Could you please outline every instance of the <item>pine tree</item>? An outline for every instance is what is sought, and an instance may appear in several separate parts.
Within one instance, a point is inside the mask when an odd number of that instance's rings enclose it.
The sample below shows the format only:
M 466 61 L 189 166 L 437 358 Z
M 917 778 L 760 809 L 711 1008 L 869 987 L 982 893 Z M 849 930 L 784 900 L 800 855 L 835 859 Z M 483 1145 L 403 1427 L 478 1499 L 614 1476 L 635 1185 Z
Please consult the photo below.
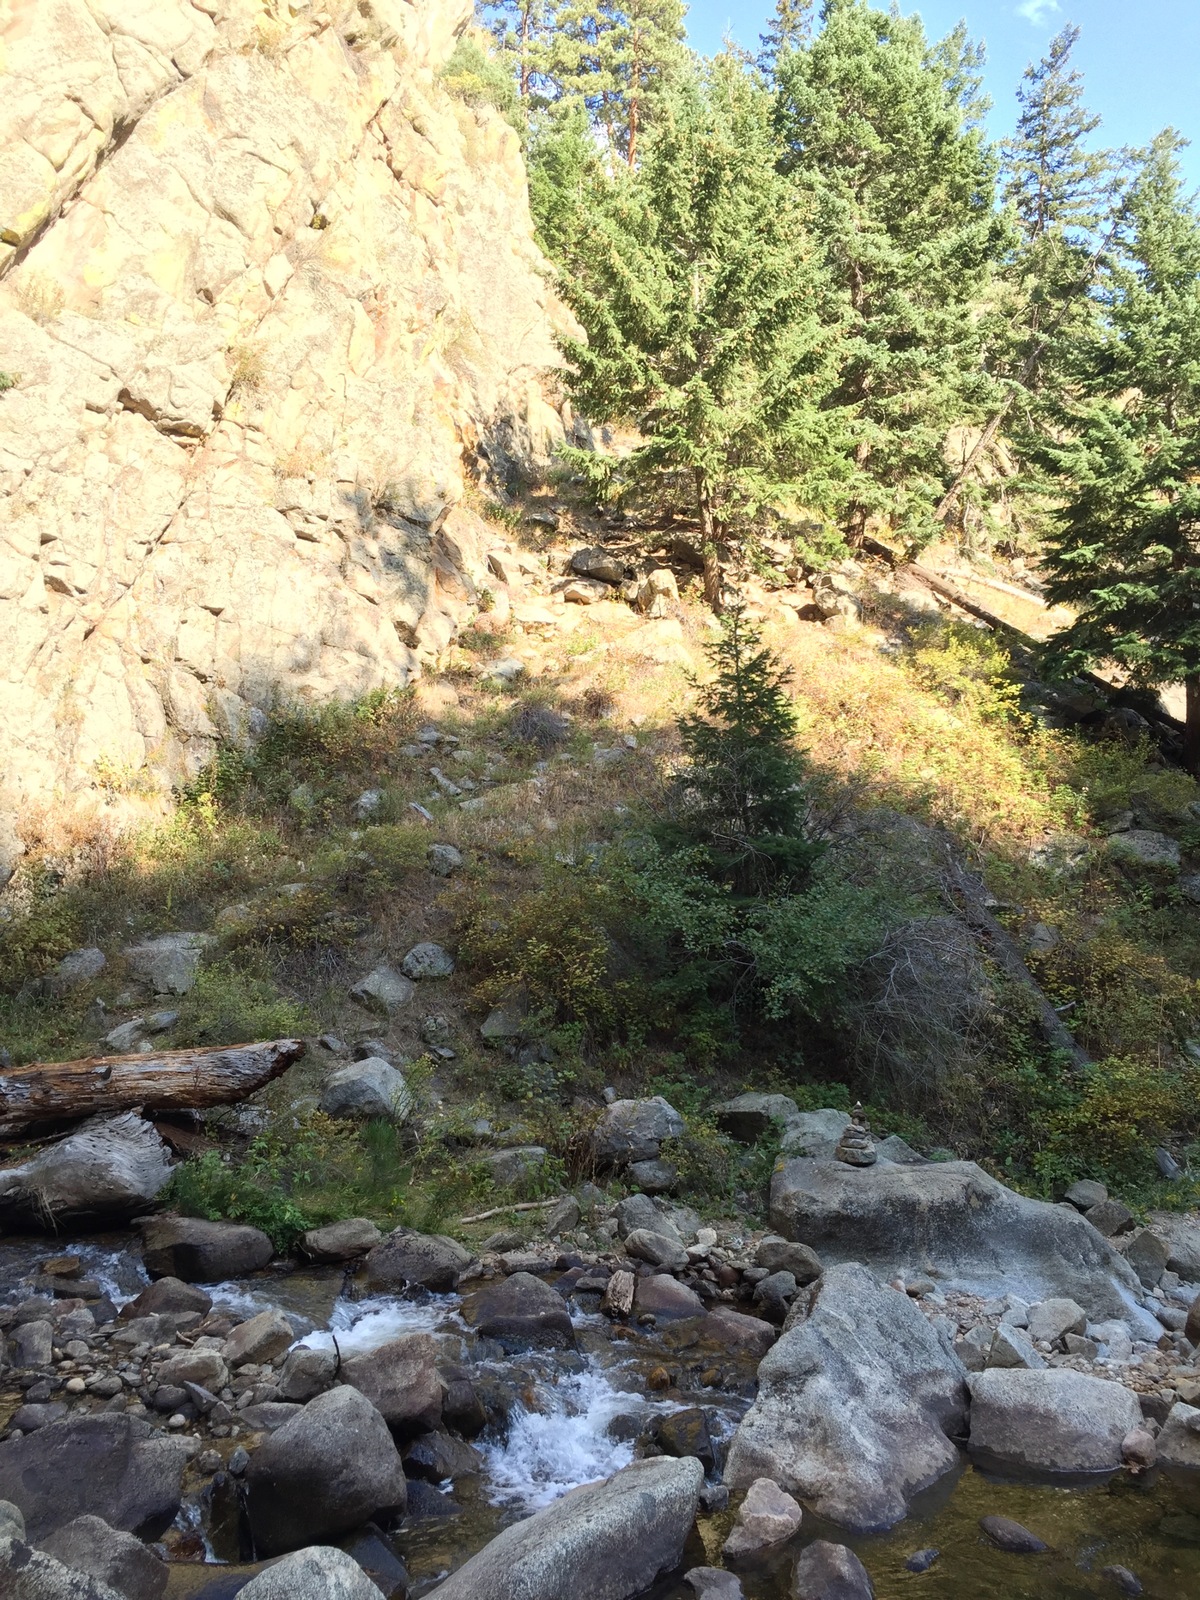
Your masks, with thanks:
M 1100 286 L 1104 320 L 1098 333 L 1086 326 L 1075 335 L 1072 351 L 1076 395 L 1057 408 L 1040 456 L 1067 491 L 1043 560 L 1051 576 L 1046 598 L 1073 608 L 1076 621 L 1052 642 L 1054 655 L 1065 665 L 1113 661 L 1132 682 L 1152 686 L 1182 681 L 1186 689 L 1186 763 L 1200 776 L 1200 213 L 1183 191 L 1176 158 L 1179 141 L 1169 132 L 1156 142 L 1126 201 L 1121 259 L 1107 266 Z
M 769 80 L 774 78 L 779 60 L 787 51 L 804 48 L 811 38 L 814 0 L 776 0 L 774 13 L 765 33 L 760 36 L 760 51 L 756 61 L 759 69 Z
M 722 636 L 706 650 L 717 676 L 700 691 L 700 712 L 680 719 L 681 742 L 690 763 L 681 779 L 683 797 L 678 820 L 684 833 L 703 840 L 716 875 L 740 894 L 757 894 L 791 887 L 804 876 L 820 853 L 820 846 L 804 836 L 808 807 L 804 762 L 795 745 L 796 717 L 787 689 L 789 675 L 738 606 L 730 609 L 722 620 Z
M 636 165 L 640 135 L 653 119 L 654 106 L 675 69 L 683 62 L 684 0 L 587 0 L 561 0 L 557 13 L 554 44 L 555 70 L 561 91 L 559 105 L 566 110 L 583 103 L 592 120 L 630 167 Z
M 820 409 L 836 356 L 840 306 L 815 260 L 796 191 L 777 171 L 770 98 L 736 60 L 721 56 L 704 72 L 683 77 L 669 93 L 636 175 L 607 175 L 578 124 L 561 143 L 551 138 L 535 150 L 535 167 L 554 168 L 554 183 L 533 183 L 544 238 L 560 264 L 563 290 L 587 331 L 587 342 L 569 346 L 579 409 L 596 422 L 633 422 L 644 442 L 616 467 L 625 482 L 651 486 L 661 504 L 692 507 L 699 521 L 708 599 L 720 604 L 720 547 L 734 543 L 772 503 L 789 498 L 820 507 L 836 499 L 847 456 L 837 411 Z
M 981 363 L 982 332 L 977 308 L 1006 235 L 994 208 L 995 161 L 978 127 L 976 62 L 963 34 L 931 50 L 919 20 L 875 9 L 863 0 L 825 0 L 823 28 L 809 49 L 790 53 L 779 63 L 780 123 L 793 182 L 813 209 L 813 233 L 852 309 L 845 361 L 828 403 L 843 410 L 852 422 L 854 480 L 848 524 L 857 536 L 874 513 L 918 539 L 932 529 L 931 514 L 944 480 L 943 444 L 948 427 L 981 410 L 994 391 Z
M 557 98 L 558 87 L 554 77 L 556 13 L 555 0 L 479 0 L 480 19 L 496 40 L 502 61 L 512 70 L 521 99 L 526 102 L 539 98 L 546 100 Z

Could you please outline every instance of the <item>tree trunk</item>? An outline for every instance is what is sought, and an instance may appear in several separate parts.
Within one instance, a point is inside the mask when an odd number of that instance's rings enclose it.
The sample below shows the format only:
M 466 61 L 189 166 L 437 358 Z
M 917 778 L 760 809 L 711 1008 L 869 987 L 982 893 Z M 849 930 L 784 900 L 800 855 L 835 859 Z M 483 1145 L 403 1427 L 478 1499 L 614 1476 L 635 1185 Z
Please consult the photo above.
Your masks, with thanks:
M 260 1043 L 93 1058 L 58 1063 L 37 1063 L 0 1073 L 0 1138 L 13 1138 L 37 1124 L 85 1118 L 99 1113 L 123 1112 L 138 1107 L 155 1112 L 198 1109 L 240 1101 L 280 1075 L 305 1053 L 304 1041 L 289 1039 Z
M 1193 776 L 1200 777 L 1200 674 L 1185 678 L 1186 707 L 1184 739 L 1184 766 Z
M 721 610 L 722 575 L 720 558 L 716 543 L 715 525 L 710 494 L 703 468 L 697 467 L 693 470 L 698 514 L 701 526 L 701 546 L 704 562 L 704 589 L 705 599 L 715 613 Z

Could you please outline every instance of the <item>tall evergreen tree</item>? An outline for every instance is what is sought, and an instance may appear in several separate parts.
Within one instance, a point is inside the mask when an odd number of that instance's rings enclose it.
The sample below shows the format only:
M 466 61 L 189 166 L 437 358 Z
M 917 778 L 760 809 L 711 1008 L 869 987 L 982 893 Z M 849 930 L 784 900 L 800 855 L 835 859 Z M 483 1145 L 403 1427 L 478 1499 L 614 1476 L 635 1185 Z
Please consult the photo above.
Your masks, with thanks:
M 830 404 L 847 411 L 855 433 L 849 530 L 860 535 L 870 514 L 880 514 L 916 538 L 932 527 L 931 515 L 944 481 L 943 443 L 948 427 L 979 411 L 993 392 L 981 364 L 982 333 L 977 308 L 1006 234 L 994 207 L 995 160 L 978 127 L 974 60 L 962 35 L 942 49 L 930 49 L 919 19 L 875 9 L 864 0 L 824 0 L 824 25 L 810 49 L 786 54 L 779 68 L 779 119 L 793 183 L 814 211 L 813 232 L 851 308 L 850 338 Z
M 563 108 L 585 104 L 595 125 L 603 129 L 611 145 L 631 167 L 636 164 L 640 136 L 653 117 L 653 107 L 683 56 L 685 3 L 680 0 L 561 0 L 556 18 L 554 52 Z
M 776 0 L 774 12 L 766 30 L 760 37 L 760 50 L 756 61 L 759 68 L 768 79 L 773 79 L 780 57 L 788 51 L 803 48 L 811 38 L 814 0 Z
M 1051 577 L 1046 598 L 1074 609 L 1075 622 L 1053 641 L 1054 653 L 1068 664 L 1113 661 L 1133 682 L 1155 686 L 1182 681 L 1186 689 L 1186 758 L 1189 769 L 1200 777 L 1200 213 L 1181 185 L 1176 155 L 1180 142 L 1169 132 L 1156 142 L 1126 201 L 1122 258 L 1108 265 L 1101 284 L 1102 327 L 1077 333 L 1072 354 L 1076 395 L 1057 409 L 1040 456 L 1067 490 L 1044 560 Z
M 813 253 L 798 192 L 778 171 L 770 98 L 740 63 L 726 56 L 679 80 L 667 98 L 636 174 L 609 176 L 580 126 L 535 148 L 534 196 L 545 241 L 561 266 L 564 292 L 587 330 L 587 342 L 570 345 L 576 400 L 592 420 L 633 422 L 643 442 L 614 468 L 625 482 L 651 484 L 661 503 L 690 506 L 700 522 L 707 597 L 720 604 L 722 546 L 734 542 L 773 503 L 790 497 L 821 507 L 836 499 L 847 453 L 838 411 L 820 407 L 833 373 L 843 309 Z
M 512 70 L 521 99 L 528 102 L 537 97 L 556 98 L 558 90 L 554 75 L 555 57 L 556 0 L 479 0 L 478 15 L 495 39 L 503 62 Z

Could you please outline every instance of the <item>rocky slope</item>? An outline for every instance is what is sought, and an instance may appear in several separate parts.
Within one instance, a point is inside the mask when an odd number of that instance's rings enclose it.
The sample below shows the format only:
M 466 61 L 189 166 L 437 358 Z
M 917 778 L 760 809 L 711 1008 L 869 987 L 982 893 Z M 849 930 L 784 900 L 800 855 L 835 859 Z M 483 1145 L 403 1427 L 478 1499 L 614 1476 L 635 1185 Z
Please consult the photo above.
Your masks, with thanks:
M 470 14 L 469 0 L 290 0 L 162 0 L 118 6 L 99 0 L 18 0 L 0 12 L 0 879 L 9 871 L 35 814 L 53 799 L 78 804 L 147 787 L 140 771 L 177 778 L 278 697 L 326 697 L 406 682 L 445 646 L 484 575 L 481 525 L 463 504 L 465 482 L 545 461 L 563 426 L 544 393 L 562 317 L 533 240 L 519 140 L 497 112 L 450 95 L 438 76 Z

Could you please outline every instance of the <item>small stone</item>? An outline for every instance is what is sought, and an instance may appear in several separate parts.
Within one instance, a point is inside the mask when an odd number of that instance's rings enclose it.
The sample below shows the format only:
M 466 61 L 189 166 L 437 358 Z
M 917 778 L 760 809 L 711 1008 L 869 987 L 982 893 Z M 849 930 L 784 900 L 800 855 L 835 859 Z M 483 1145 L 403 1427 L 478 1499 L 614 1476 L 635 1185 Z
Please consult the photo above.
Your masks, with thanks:
M 1034 1305 L 1029 1308 L 1029 1334 L 1035 1342 L 1057 1345 L 1066 1333 L 1082 1334 L 1085 1330 L 1087 1319 L 1085 1310 L 1070 1298 L 1053 1298 Z
M 694 1592 L 698 1600 L 743 1600 L 743 1591 L 740 1581 L 734 1573 L 711 1567 L 692 1568 L 684 1574 L 684 1581 Z
M 1122 1459 L 1133 1471 L 1145 1471 L 1154 1465 L 1157 1457 L 1157 1447 L 1154 1435 L 1144 1428 L 1131 1429 L 1123 1439 L 1121 1449 Z
M 69 1394 L 76 1395 L 84 1393 L 86 1389 L 86 1382 L 82 1377 L 74 1376 L 69 1379 L 65 1386 L 66 1390 Z
M 1133 1232 L 1127 1240 L 1122 1240 L 1121 1247 L 1127 1261 L 1146 1289 L 1155 1287 L 1167 1266 L 1171 1253 L 1170 1246 L 1149 1228 L 1140 1228 Z
M 1108 1199 L 1090 1208 L 1085 1214 L 1089 1222 L 1106 1237 L 1115 1237 L 1133 1228 L 1135 1220 L 1131 1211 L 1118 1200 Z
M 1105 1185 L 1093 1180 L 1079 1180 L 1068 1188 L 1064 1197 L 1070 1204 L 1085 1213 L 1108 1200 L 1108 1192 Z
M 405 1006 L 412 1000 L 415 991 L 412 981 L 385 963 L 374 969 L 350 991 L 351 998 L 360 1004 L 383 1015 L 389 1015 Z
M 918 1551 L 907 1558 L 904 1564 L 907 1571 L 919 1574 L 929 1570 L 940 1557 L 940 1549 L 929 1547 Z
M 877 1160 L 877 1153 L 866 1123 L 865 1109 L 859 1101 L 852 1110 L 850 1124 L 845 1128 L 834 1150 L 834 1158 L 850 1166 L 863 1167 L 873 1165 Z
M 1025 1332 L 1010 1326 L 1001 1325 L 996 1331 L 985 1359 L 985 1368 L 1014 1368 L 1037 1369 L 1044 1368 L 1046 1363 Z
M 408 978 L 416 981 L 449 977 L 455 970 L 454 958 L 441 945 L 427 941 L 416 945 L 409 950 L 401 963 L 401 970 Z
M 448 878 L 465 865 L 464 858 L 460 850 L 452 844 L 444 843 L 435 843 L 430 846 L 427 852 L 427 861 L 430 872 L 439 877 Z
M 1089 1361 L 1094 1361 L 1098 1358 L 1100 1348 L 1097 1341 L 1087 1336 L 1068 1332 L 1064 1337 L 1063 1341 L 1065 1349 L 1068 1354 L 1075 1355 Z
M 980 1527 L 999 1548 L 1009 1553 L 1024 1554 L 1043 1552 L 1049 1548 L 1042 1540 L 1014 1520 L 999 1515 L 989 1515 L 980 1519 Z
M 731 1558 L 744 1557 L 788 1539 L 800 1528 L 803 1512 L 797 1501 L 770 1479 L 765 1477 L 756 1480 L 751 1484 L 739 1509 L 734 1526 L 724 1544 L 722 1553 Z

